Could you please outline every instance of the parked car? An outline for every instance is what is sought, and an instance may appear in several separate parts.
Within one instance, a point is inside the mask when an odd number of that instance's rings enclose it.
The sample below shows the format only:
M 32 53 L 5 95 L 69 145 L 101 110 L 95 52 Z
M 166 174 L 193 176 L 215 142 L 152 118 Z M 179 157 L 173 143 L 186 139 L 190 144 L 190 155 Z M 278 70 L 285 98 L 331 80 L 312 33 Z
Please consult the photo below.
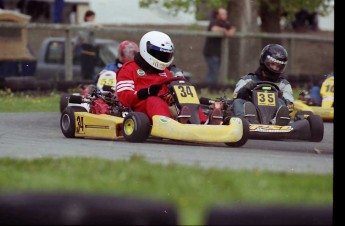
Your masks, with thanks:
M 51 37 L 45 39 L 42 43 L 38 56 L 35 78 L 39 80 L 50 80 L 61 81 L 65 80 L 65 38 L 61 37 Z M 96 63 L 95 73 L 99 72 L 104 67 L 108 64 L 113 62 L 117 57 L 119 42 L 109 39 L 96 39 L 97 56 Z M 78 80 L 82 79 L 80 63 L 80 55 L 79 46 L 75 45 L 75 39 L 72 40 L 73 52 L 73 64 L 72 68 L 73 72 L 73 79 Z

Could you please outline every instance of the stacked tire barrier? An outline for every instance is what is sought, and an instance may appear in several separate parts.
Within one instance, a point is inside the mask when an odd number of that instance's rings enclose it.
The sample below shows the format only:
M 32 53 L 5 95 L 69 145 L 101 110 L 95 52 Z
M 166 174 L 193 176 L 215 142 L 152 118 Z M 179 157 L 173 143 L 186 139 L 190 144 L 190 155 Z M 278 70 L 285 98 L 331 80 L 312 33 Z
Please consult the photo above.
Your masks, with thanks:
M 0 195 L 0 225 L 180 225 L 178 211 L 175 205 L 161 201 L 129 197 L 121 197 L 105 195 L 91 195 L 71 193 L 20 193 L 4 194 Z M 233 206 L 211 207 L 205 212 L 204 225 L 332 225 L 333 210 L 331 207 L 317 206 L 298 206 L 292 207 L 262 205 L 258 206 L 252 205 Z

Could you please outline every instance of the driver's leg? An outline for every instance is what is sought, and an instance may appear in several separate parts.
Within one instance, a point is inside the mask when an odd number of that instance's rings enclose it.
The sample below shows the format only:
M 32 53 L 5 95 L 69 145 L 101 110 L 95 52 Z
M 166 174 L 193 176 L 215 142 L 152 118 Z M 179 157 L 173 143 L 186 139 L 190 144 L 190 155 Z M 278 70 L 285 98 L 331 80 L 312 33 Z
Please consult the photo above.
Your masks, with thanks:
M 232 103 L 231 109 L 234 114 L 234 116 L 239 117 L 244 117 L 244 104 L 246 101 L 246 100 L 239 98 L 237 98 L 233 100 L 233 105 Z

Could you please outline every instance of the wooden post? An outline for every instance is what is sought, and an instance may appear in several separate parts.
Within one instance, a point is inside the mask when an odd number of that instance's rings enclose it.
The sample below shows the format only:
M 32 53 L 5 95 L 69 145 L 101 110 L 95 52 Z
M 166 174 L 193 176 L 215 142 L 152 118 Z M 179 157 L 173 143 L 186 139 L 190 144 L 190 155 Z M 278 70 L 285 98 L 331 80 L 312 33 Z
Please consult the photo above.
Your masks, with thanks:
M 72 81 L 73 79 L 73 74 L 72 49 L 71 31 L 70 29 L 66 29 L 65 42 L 65 80 L 68 81 Z

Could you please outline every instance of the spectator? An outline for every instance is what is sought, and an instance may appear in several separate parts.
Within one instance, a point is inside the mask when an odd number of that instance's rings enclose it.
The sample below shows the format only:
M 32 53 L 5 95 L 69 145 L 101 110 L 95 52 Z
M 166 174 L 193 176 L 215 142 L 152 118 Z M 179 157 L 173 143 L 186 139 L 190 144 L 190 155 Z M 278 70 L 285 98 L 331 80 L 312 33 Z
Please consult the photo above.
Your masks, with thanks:
M 303 9 L 302 9 L 295 14 L 295 19 L 292 23 L 292 25 L 295 30 L 304 29 L 318 30 L 318 13 L 316 12 L 308 12 L 307 10 Z
M 69 15 L 69 20 L 70 24 L 77 24 L 77 6 L 75 3 L 72 7 L 72 9 Z
M 95 46 L 95 42 L 94 31 L 86 30 L 81 30 L 78 32 L 77 41 L 77 46 L 80 46 L 81 50 L 81 73 L 84 79 L 88 80 L 92 80 L 95 73 L 95 64 L 97 51 Z M 101 25 L 94 22 L 95 20 L 95 12 L 91 10 L 88 10 L 84 15 L 84 23 L 81 24 L 82 26 L 90 28 L 96 28 L 101 27 Z
M 207 83 L 216 84 L 219 76 L 219 71 L 221 60 L 221 38 L 217 37 L 207 37 L 203 51 L 203 52 L 208 68 L 206 80 Z M 213 32 L 222 32 L 227 37 L 232 37 L 237 29 L 229 23 L 228 18 L 228 14 L 226 8 L 219 8 L 214 10 L 207 30 Z
M 55 23 L 60 23 L 62 22 L 61 17 L 63 12 L 64 6 L 64 0 L 54 0 L 53 7 L 53 13 L 52 22 Z

